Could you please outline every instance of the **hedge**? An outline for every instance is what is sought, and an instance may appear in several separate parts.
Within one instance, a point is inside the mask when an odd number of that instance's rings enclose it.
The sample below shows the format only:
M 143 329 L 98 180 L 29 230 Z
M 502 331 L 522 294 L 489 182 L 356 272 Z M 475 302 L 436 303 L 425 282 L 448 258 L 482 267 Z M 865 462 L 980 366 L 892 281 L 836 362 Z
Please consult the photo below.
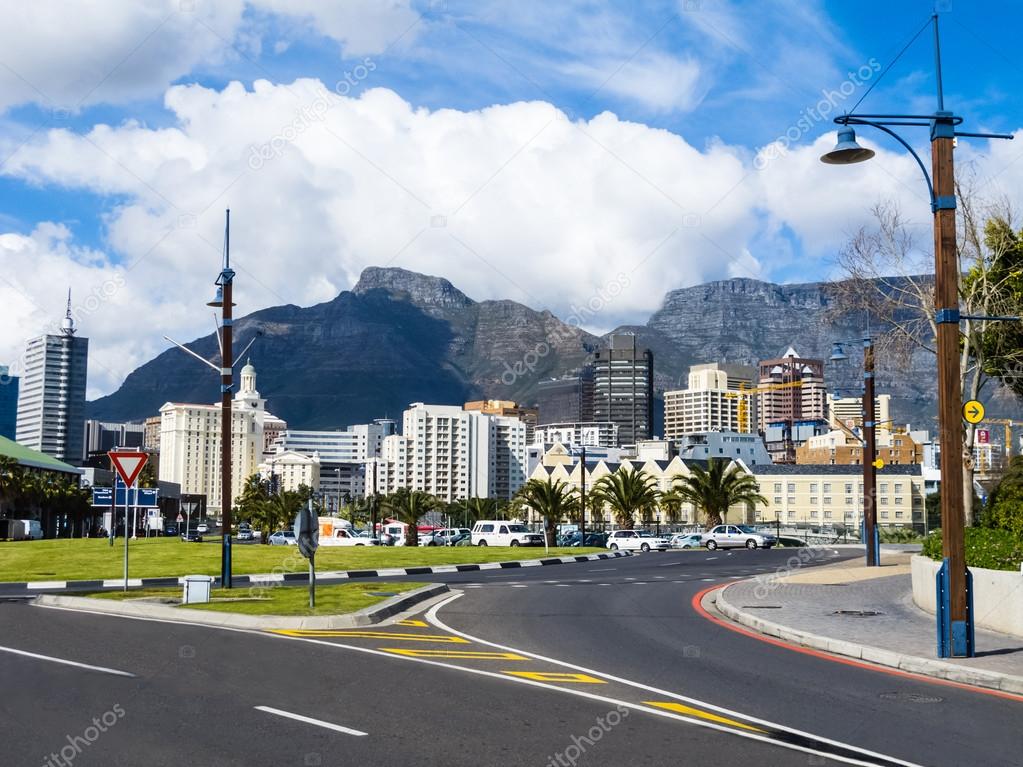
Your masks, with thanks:
M 970 527 L 965 529 L 965 544 L 966 562 L 968 566 L 997 570 L 1019 570 L 1023 557 L 1023 543 L 1008 531 L 988 528 Z M 943 559 L 941 530 L 934 530 L 923 542 L 922 554 L 938 561 Z

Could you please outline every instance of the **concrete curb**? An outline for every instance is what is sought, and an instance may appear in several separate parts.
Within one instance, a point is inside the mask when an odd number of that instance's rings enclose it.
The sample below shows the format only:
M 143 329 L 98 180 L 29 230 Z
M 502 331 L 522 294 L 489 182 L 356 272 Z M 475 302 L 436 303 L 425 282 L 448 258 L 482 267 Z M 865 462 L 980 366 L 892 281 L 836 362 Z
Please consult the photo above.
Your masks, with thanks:
M 545 566 L 602 560 L 632 555 L 632 551 L 616 551 L 596 554 L 473 564 L 426 566 L 372 570 L 330 571 L 317 572 L 317 582 L 323 584 L 359 578 L 437 574 L 538 566 Z M 123 588 L 124 580 L 117 578 L 69 581 L 0 582 L 0 596 L 29 596 L 34 593 L 68 591 L 97 591 Z M 283 583 L 308 583 L 308 574 L 304 572 L 287 573 L 271 573 L 233 576 L 232 581 L 233 586 L 265 586 Z M 142 588 L 176 586 L 184 584 L 184 577 L 129 578 L 127 586 Z M 220 579 L 215 577 L 213 587 L 219 587 Z
M 837 639 L 790 628 L 748 613 L 728 602 L 726 595 L 729 587 L 708 594 L 708 598 L 714 599 L 717 611 L 731 620 L 759 632 L 791 643 L 909 672 L 969 685 L 1019 694 L 1023 694 L 1023 677 L 982 669 L 972 668 L 939 660 L 904 654 L 885 649 Z
M 260 630 L 273 629 L 342 629 L 376 625 L 420 603 L 449 591 L 447 584 L 428 584 L 420 588 L 394 596 L 380 603 L 356 612 L 342 615 L 298 617 L 241 615 L 194 610 L 161 604 L 138 602 L 120 602 L 112 600 L 44 594 L 37 596 L 33 602 L 39 605 L 129 617 L 151 618 L 224 627 Z

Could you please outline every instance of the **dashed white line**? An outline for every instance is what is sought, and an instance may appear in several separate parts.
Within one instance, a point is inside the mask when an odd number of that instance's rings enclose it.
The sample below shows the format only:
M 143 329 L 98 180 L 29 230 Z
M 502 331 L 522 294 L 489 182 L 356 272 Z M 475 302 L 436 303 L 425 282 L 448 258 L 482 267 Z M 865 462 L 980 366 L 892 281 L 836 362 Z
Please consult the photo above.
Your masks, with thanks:
M 65 665 L 121 676 L 130 677 L 134 677 L 135 675 L 127 672 L 109 668 L 43 655 L 12 648 L 0 646 L 0 651 L 40 660 L 43 660 Z
M 299 721 L 343 733 L 355 736 L 366 736 L 368 733 L 321 720 L 316 719 L 266 706 L 254 706 L 256 710 Z

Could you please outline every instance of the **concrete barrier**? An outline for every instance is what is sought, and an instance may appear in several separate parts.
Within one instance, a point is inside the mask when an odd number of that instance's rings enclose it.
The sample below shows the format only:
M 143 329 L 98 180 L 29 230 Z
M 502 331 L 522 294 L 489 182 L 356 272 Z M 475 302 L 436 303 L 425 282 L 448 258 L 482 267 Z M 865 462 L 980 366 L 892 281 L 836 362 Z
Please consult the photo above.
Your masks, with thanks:
M 1015 571 L 1000 571 L 972 567 L 975 626 L 1023 638 L 1023 573 Z M 917 554 L 911 561 L 913 600 L 918 607 L 932 614 L 936 611 L 935 576 L 941 563 Z

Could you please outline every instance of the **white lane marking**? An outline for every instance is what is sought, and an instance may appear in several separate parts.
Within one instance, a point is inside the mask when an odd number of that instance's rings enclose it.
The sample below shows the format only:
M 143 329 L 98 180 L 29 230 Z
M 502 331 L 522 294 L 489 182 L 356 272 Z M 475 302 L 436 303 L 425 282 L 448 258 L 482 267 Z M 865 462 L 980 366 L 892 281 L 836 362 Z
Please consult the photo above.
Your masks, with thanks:
M 355 736 L 366 736 L 368 733 L 328 722 L 266 706 L 254 706 L 256 710 L 299 721 L 343 733 Z
M 691 705 L 749 722 L 797 734 L 867 756 L 884 759 L 892 763 L 912 767 L 920 767 L 919 765 L 791 727 L 782 725 L 699 700 L 606 673 L 509 646 L 502 645 L 462 632 L 447 625 L 436 615 L 441 608 L 462 596 L 457 593 L 433 605 L 426 613 L 427 621 L 442 630 L 480 644 L 530 657 L 559 666 L 592 675 L 681 701 Z M 684 716 L 675 715 L 671 716 L 697 725 L 730 733 L 737 736 L 760 740 L 785 748 L 822 755 L 836 761 L 869 767 L 875 763 L 861 761 L 848 757 L 767 738 L 758 734 L 731 729 L 705 720 L 690 719 Z M 600 696 L 578 690 L 568 690 L 562 687 L 550 688 L 599 700 Z M 632 703 L 622 701 L 621 705 L 653 713 L 660 713 Z M 463 670 L 490 675 L 495 673 L 467 668 Z M 329 644 L 324 640 L 307 640 Z M 551 687 L 535 681 L 535 685 Z M 611 702 L 617 702 L 612 699 L 605 699 Z
M 600 568 L 596 569 L 591 569 L 587 571 L 589 572 L 602 572 L 613 571 L 617 569 L 618 568 Z
M 553 585 L 560 587 L 568 587 L 572 584 L 562 583 L 558 583 Z
M 514 588 L 526 588 L 529 587 L 525 584 L 507 584 Z
M 713 557 L 709 557 L 704 561 L 712 561 L 718 559 L 717 555 Z
M 0 651 L 6 652 L 22 656 L 56 663 L 120 676 L 131 677 L 135 677 L 135 675 L 127 672 L 109 668 L 87 664 L 69 660 L 34 653 L 7 647 L 0 646 Z
M 610 586 L 613 584 L 609 583 L 599 583 L 598 586 Z
M 712 582 L 715 580 L 712 578 L 701 578 L 700 580 L 704 582 Z

